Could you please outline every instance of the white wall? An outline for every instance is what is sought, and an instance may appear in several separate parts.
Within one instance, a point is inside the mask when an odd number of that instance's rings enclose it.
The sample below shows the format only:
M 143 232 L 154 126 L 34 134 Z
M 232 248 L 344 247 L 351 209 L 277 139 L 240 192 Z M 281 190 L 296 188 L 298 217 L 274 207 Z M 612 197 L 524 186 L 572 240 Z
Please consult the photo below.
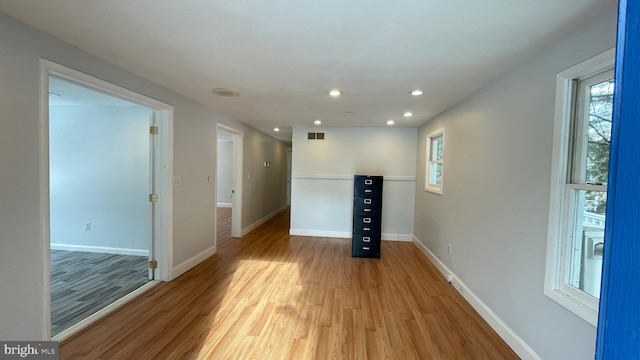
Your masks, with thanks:
M 41 156 L 40 101 L 40 78 L 39 61 L 42 57 L 174 106 L 174 175 L 181 176 L 182 184 L 173 188 L 173 254 L 174 268 L 188 269 L 199 254 L 208 254 L 215 245 L 215 199 L 216 123 L 221 123 L 244 132 L 245 195 L 243 201 L 244 214 L 241 224 L 251 224 L 285 205 L 286 165 L 279 168 L 277 164 L 286 164 L 286 144 L 158 85 L 111 64 L 0 13 L 0 110 L 0 238 L 0 340 L 47 339 L 45 304 L 49 301 L 45 289 L 45 266 L 49 266 L 48 243 L 42 240 L 45 232 L 43 217 L 45 201 L 41 197 L 41 163 L 49 160 Z M 272 165 L 268 172 L 254 170 L 263 160 L 263 154 L 251 151 L 254 143 L 258 143 L 273 156 Z M 261 186 L 254 189 L 247 182 L 253 182 Z M 247 171 L 251 173 L 251 180 L 246 180 Z
M 351 237 L 352 229 L 353 193 L 353 175 L 384 175 L 382 223 L 383 240 L 410 240 L 413 232 L 413 209 L 415 189 L 415 171 L 417 130 L 413 128 L 294 127 L 293 131 L 291 217 L 291 233 L 299 235 Z M 325 132 L 325 140 L 307 140 L 307 132 Z
M 242 226 L 243 230 L 249 228 L 262 221 L 265 215 L 271 214 L 286 207 L 286 173 L 288 145 L 262 133 L 258 133 L 253 136 L 244 136 L 243 145 L 244 156 L 243 199 L 243 207 Z M 270 161 L 270 167 L 264 167 L 264 161 Z
M 217 146 L 217 159 L 218 163 L 217 168 L 217 199 L 218 205 L 224 204 L 230 206 L 231 202 L 231 192 L 233 189 L 233 141 L 229 140 L 223 140 L 219 139 Z
M 555 94 L 555 79 L 558 72 L 615 46 L 616 8 L 613 2 L 608 9 L 556 44 L 534 56 L 499 79 L 419 129 L 418 180 L 416 185 L 415 236 L 450 269 L 521 338 L 544 360 L 593 359 L 596 331 L 594 327 L 543 295 L 544 284 Z M 444 192 L 442 196 L 424 191 L 425 135 L 440 127 L 446 130 L 445 149 Z M 447 243 L 452 243 L 453 254 L 447 255 Z
M 70 250 L 93 251 L 147 256 L 149 245 L 149 208 L 148 195 L 150 191 L 149 174 L 150 170 L 149 129 L 152 110 L 139 106 L 50 106 L 50 194 L 51 242 L 52 248 Z M 86 222 L 90 223 L 90 230 L 85 230 Z

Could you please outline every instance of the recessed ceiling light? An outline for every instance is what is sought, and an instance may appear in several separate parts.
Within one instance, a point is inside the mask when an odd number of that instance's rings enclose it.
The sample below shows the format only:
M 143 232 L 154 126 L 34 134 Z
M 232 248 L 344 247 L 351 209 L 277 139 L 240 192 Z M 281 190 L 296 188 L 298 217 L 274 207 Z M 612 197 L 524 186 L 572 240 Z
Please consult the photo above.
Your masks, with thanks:
M 423 91 L 422 91 L 418 89 L 412 91 L 409 93 L 413 96 L 419 96 L 423 94 Z
M 276 126 L 273 130 L 276 132 L 279 132 L 281 130 L 277 127 Z
M 240 95 L 240 93 L 236 91 L 231 90 L 226 88 L 214 88 L 212 91 L 213 94 L 224 97 L 236 97 Z
M 329 91 L 328 94 L 333 97 L 337 97 L 341 95 L 343 92 L 341 90 L 337 89 L 333 89 Z
M 394 125 L 395 123 L 395 121 L 393 120 L 389 120 L 385 123 L 388 125 Z
M 321 120 L 315 120 L 314 123 L 316 125 L 321 125 L 322 124 Z
M 413 113 L 411 112 L 406 112 L 402 115 L 405 117 L 409 117 L 413 116 Z

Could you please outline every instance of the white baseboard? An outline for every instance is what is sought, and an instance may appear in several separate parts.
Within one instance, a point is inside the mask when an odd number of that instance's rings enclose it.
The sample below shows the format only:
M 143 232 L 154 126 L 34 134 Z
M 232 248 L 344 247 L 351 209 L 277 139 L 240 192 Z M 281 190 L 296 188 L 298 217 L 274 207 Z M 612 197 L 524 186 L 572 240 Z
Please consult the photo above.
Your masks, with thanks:
M 388 241 L 410 242 L 414 241 L 413 240 L 413 235 L 409 234 L 394 234 L 382 233 L 381 236 L 381 240 Z
M 336 231 L 310 230 L 308 229 L 290 229 L 289 232 L 290 235 L 300 236 L 317 237 L 322 237 L 343 238 L 352 238 L 352 232 Z
M 173 268 L 172 279 L 175 279 L 197 265 L 208 258 L 216 253 L 216 246 L 212 246 L 178 265 Z
M 241 236 L 245 236 L 246 235 L 275 216 L 276 215 L 283 211 L 284 211 L 290 207 L 286 205 L 281 208 L 269 214 L 252 224 L 245 228 L 241 230 Z
M 232 208 L 232 203 L 217 203 L 217 207 L 226 208 Z
M 112 254 L 126 255 L 143 256 L 148 257 L 149 253 L 148 250 L 137 249 L 119 248 L 92 246 L 79 245 L 65 244 L 51 243 L 50 248 L 54 250 L 79 251 L 82 252 L 103 253 Z
M 326 231 L 322 230 L 302 229 L 290 229 L 289 232 L 290 235 L 302 236 L 319 237 L 347 238 L 352 238 L 353 234 L 352 232 L 338 231 Z M 395 234 L 381 233 L 381 240 L 388 241 L 396 241 L 409 242 L 413 241 L 413 235 L 407 234 Z
M 494 312 L 465 284 L 436 256 L 413 235 L 413 241 L 418 247 L 446 278 L 449 276 L 453 277 L 451 283 L 456 289 L 465 299 L 497 333 L 516 353 L 522 360 L 541 360 L 541 357 L 521 338 Z

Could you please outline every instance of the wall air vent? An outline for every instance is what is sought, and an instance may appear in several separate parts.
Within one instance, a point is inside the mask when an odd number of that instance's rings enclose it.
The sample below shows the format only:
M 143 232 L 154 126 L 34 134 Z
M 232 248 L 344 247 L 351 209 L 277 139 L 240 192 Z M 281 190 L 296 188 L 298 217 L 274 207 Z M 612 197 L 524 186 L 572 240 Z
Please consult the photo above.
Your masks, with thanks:
M 325 133 L 323 132 L 313 133 L 315 132 L 309 132 L 308 135 L 308 140 L 316 140 L 314 139 L 320 140 L 324 140 L 325 138 Z

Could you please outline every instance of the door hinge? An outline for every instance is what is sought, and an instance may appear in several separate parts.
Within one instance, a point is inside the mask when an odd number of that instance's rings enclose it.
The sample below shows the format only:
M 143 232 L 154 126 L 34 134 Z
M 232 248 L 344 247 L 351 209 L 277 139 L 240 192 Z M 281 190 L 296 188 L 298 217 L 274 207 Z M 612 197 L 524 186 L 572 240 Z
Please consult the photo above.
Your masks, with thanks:
M 155 135 L 159 133 L 159 131 L 158 126 L 151 126 L 150 129 L 150 134 Z
M 149 201 L 152 202 L 157 202 L 158 200 L 158 195 L 156 194 L 150 194 L 149 197 Z
M 149 268 L 152 269 L 156 269 L 157 267 L 157 262 L 156 260 L 153 260 L 149 261 Z

